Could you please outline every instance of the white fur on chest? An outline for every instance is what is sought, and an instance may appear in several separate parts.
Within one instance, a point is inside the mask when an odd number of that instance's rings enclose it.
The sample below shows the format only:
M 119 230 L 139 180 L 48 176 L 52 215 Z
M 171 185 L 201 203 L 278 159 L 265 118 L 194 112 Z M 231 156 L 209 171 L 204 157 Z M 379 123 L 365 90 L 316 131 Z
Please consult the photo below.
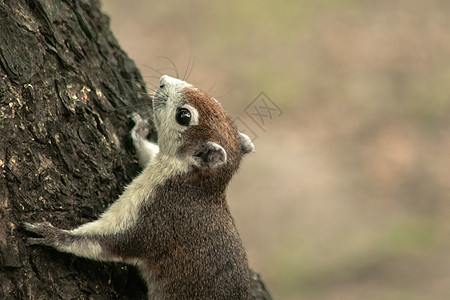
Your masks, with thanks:
M 85 224 L 71 231 L 71 233 L 76 235 L 95 234 L 103 235 L 123 232 L 135 225 L 138 216 L 139 210 L 142 206 L 144 201 L 151 201 L 153 192 L 156 187 L 162 184 L 168 179 L 173 176 L 185 173 L 189 170 L 189 163 L 158 153 L 153 161 L 150 162 L 138 177 L 133 180 L 126 188 L 122 196 L 105 211 L 98 220 Z

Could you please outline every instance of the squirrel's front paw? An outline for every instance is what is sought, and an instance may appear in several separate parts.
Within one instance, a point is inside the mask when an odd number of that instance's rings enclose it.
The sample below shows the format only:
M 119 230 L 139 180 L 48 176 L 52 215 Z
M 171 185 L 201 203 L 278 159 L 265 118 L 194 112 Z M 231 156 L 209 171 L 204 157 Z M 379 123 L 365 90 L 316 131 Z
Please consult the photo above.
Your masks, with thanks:
M 135 113 L 132 117 L 133 120 L 135 124 L 131 132 L 131 137 L 132 135 L 133 140 L 137 141 L 146 139 L 149 133 L 149 122 L 141 117 L 139 114 Z
M 38 238 L 27 238 L 26 240 L 27 244 L 32 245 L 45 245 L 50 246 L 54 245 L 56 241 L 58 236 L 61 232 L 61 230 L 55 227 L 49 222 L 35 223 L 33 224 L 25 222 L 21 224 L 25 230 L 36 234 L 42 236 Z

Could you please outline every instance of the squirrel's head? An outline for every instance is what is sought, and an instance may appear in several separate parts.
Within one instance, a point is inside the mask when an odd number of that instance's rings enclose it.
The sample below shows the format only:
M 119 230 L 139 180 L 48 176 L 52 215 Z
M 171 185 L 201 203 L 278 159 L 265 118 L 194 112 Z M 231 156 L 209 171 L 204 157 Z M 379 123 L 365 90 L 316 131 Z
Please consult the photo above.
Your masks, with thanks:
M 213 173 L 222 170 L 227 170 L 227 173 L 233 173 L 238 167 L 242 156 L 253 151 L 254 146 L 248 135 L 238 132 L 231 119 L 218 102 L 212 97 L 188 83 L 165 75 L 160 78 L 160 86 L 153 97 L 153 108 L 155 124 L 158 134 L 158 143 L 161 153 L 167 156 L 186 163 L 189 167 L 202 172 Z

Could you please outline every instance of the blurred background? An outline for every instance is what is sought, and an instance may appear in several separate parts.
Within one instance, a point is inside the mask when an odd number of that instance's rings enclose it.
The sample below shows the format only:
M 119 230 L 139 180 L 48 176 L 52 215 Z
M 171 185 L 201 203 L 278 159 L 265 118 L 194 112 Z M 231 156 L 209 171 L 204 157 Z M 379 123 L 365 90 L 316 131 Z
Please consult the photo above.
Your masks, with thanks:
M 158 82 L 159 72 L 183 78 L 216 96 L 226 109 L 255 140 L 256 152 L 246 158 L 240 171 L 229 188 L 229 202 L 248 252 L 251 267 L 261 273 L 274 299 L 450 299 L 450 28 L 450 1 L 392 0 L 368 1 L 363 0 L 219 1 L 171 0 L 165 1 L 103 0 L 103 11 L 111 17 L 112 30 L 122 47 L 137 64 L 145 78 L 149 93 Z M 251 115 L 255 108 L 267 117 Z M 267 97 L 258 97 L 262 91 Z

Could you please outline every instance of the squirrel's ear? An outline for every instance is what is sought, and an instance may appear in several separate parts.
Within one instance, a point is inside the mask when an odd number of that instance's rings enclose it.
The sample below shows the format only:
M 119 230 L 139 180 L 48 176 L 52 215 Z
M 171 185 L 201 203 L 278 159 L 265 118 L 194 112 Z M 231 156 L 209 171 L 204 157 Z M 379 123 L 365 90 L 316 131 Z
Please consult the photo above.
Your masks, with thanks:
M 250 138 L 246 135 L 240 132 L 239 131 L 240 142 L 242 154 L 246 154 L 254 151 L 254 145 Z
M 227 154 L 223 147 L 216 143 L 209 141 L 199 145 L 193 156 L 194 159 L 197 163 L 199 167 L 206 168 L 215 168 L 222 165 L 226 162 L 227 158 Z

